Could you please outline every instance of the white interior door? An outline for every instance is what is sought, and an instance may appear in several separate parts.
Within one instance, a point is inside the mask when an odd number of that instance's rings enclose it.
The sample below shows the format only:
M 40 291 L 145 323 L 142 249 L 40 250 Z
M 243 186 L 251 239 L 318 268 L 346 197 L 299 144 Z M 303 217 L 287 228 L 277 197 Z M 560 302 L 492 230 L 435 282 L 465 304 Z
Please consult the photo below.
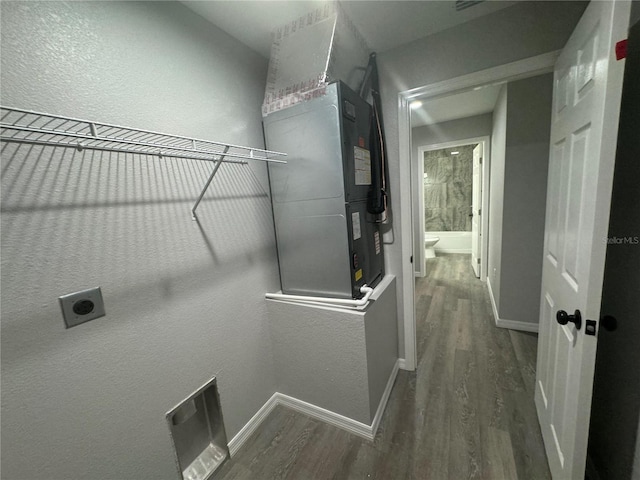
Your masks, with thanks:
M 589 5 L 559 58 L 555 68 L 543 270 L 535 400 L 552 476 L 556 479 L 584 479 L 597 336 L 586 334 L 585 321 L 599 319 L 618 120 L 624 62 L 615 62 L 614 43 L 626 37 L 630 6 L 629 2 L 592 1 Z M 572 315 L 577 308 L 582 314 L 581 328 L 571 321 L 562 326 L 556 318 L 560 310 Z
M 480 277 L 480 260 L 481 243 L 480 239 L 481 229 L 481 224 L 480 219 L 482 200 L 482 148 L 483 144 L 479 143 L 473 150 L 472 196 L 471 215 L 472 215 L 471 228 L 471 257 L 472 267 L 476 277 Z

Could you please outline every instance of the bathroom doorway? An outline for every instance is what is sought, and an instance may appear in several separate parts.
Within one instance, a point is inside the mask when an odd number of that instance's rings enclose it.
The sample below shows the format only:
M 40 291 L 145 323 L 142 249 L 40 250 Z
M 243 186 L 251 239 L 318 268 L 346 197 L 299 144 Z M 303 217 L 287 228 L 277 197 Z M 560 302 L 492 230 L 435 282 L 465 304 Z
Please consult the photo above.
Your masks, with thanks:
M 490 140 L 488 136 L 450 142 L 422 146 L 418 148 L 417 165 L 417 179 L 420 186 L 416 208 L 418 215 L 416 238 L 416 277 L 425 277 L 427 261 L 440 253 L 453 253 L 469 255 L 469 261 L 477 278 L 486 279 L 487 272 L 485 266 L 488 225 L 488 217 L 482 213 L 488 211 L 488 171 Z

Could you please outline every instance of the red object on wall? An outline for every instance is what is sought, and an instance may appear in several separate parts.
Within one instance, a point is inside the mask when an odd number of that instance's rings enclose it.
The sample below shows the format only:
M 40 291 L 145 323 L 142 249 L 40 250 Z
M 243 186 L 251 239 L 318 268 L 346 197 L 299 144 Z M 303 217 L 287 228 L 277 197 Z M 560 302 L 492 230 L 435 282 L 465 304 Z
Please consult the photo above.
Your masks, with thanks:
M 626 39 L 616 43 L 615 50 L 616 55 L 616 59 L 619 60 L 626 58 L 627 54 L 627 43 L 628 43 L 627 39 Z

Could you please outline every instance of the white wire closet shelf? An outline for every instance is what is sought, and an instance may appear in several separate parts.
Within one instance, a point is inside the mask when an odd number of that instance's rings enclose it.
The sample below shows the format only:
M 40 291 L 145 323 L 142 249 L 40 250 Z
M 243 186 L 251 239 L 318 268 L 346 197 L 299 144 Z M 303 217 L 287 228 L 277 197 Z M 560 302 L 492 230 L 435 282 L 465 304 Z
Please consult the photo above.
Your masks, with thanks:
M 74 148 L 80 151 L 93 150 L 158 156 L 160 158 L 178 158 L 214 162 L 214 168 L 202 190 L 192 209 L 192 218 L 197 221 L 196 210 L 222 163 L 237 163 L 246 164 L 248 160 L 283 163 L 287 161 L 275 157 L 285 157 L 285 153 L 206 140 L 192 138 L 109 124 L 38 112 L 12 107 L 0 106 L 0 141 L 38 145 Z

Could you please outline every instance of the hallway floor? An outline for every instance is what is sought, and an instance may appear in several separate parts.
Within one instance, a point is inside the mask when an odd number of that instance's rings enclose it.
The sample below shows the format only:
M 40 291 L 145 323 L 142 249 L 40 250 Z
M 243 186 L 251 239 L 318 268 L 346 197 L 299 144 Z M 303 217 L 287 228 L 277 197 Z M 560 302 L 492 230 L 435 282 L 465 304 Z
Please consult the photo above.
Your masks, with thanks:
M 535 334 L 506 330 L 495 326 L 486 286 L 473 276 L 469 255 L 441 255 L 427 261 L 427 276 L 416 280 L 418 364 L 417 372 L 400 371 L 375 440 L 371 442 L 283 407 L 277 407 L 235 456 L 219 472 L 215 479 L 336 479 L 493 479 L 497 480 L 530 479 L 542 480 L 550 477 L 533 401 L 537 338 Z

